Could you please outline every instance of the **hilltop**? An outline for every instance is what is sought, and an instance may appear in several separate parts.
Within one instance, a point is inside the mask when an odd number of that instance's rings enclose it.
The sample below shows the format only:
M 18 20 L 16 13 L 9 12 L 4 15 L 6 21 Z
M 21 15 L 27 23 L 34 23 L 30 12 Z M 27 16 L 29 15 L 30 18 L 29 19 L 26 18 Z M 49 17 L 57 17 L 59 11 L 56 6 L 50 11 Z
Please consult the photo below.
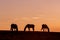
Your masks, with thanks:
M 29 31 L 31 32 L 25 31 L 27 32 L 21 31 L 16 32 L 14 31 L 15 32 L 7 31 L 0 31 L 0 40 L 60 40 L 60 32 L 43 32 L 35 31 L 36 32 Z

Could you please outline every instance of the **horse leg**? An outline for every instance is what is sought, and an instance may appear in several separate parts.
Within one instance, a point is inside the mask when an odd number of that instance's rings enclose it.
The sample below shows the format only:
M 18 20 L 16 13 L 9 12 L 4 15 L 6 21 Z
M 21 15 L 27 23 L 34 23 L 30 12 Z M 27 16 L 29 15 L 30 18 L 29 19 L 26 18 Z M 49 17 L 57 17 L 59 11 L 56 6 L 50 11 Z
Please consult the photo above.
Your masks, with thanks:
M 27 29 L 30 31 L 30 28 Z
M 25 26 L 24 31 L 26 31 L 27 26 L 26 28 Z
M 13 28 L 10 29 L 13 31 Z
M 32 28 L 33 30 L 34 32 L 34 27 Z
M 48 27 L 48 32 L 50 32 L 49 28 Z
M 44 29 L 43 27 L 43 31 L 44 33 Z
M 16 28 L 16 31 L 18 31 L 18 28 Z

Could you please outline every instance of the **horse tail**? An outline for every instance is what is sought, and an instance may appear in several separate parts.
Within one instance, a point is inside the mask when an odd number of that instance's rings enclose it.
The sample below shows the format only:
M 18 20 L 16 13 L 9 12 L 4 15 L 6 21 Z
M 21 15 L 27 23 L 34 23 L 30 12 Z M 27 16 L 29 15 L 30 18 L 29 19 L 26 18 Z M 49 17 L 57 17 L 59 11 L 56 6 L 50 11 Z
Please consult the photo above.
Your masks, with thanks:
M 27 25 L 24 29 L 25 32 L 27 27 Z

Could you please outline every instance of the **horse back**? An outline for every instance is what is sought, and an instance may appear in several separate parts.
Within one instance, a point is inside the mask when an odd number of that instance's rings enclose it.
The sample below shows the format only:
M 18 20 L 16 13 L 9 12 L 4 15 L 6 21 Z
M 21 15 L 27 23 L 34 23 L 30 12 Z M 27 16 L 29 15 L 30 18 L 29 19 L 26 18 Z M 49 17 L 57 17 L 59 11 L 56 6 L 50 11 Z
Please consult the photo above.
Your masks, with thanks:
M 33 24 L 29 24 L 27 25 L 26 26 L 26 27 L 31 28 L 35 27 L 34 26 Z
M 46 25 L 42 25 L 42 28 L 48 28 L 48 26 Z
M 17 25 L 16 24 L 12 24 L 11 27 L 12 28 L 17 28 Z

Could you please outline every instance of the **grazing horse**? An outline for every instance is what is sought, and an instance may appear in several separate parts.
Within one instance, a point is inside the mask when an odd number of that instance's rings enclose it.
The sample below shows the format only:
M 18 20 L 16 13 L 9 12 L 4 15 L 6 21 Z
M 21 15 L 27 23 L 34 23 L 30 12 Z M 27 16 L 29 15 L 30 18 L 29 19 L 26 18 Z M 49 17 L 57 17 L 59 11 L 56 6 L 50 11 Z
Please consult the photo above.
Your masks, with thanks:
M 34 24 L 27 24 L 24 29 L 25 32 L 27 27 L 30 32 L 30 28 L 32 28 L 34 32 Z
M 48 33 L 50 31 L 47 25 L 45 24 L 43 24 L 41 30 L 43 30 L 44 33 L 45 30 L 43 29 L 47 29 Z
M 14 31 L 18 31 L 18 28 L 16 24 L 11 24 L 11 29 L 9 30 Z

